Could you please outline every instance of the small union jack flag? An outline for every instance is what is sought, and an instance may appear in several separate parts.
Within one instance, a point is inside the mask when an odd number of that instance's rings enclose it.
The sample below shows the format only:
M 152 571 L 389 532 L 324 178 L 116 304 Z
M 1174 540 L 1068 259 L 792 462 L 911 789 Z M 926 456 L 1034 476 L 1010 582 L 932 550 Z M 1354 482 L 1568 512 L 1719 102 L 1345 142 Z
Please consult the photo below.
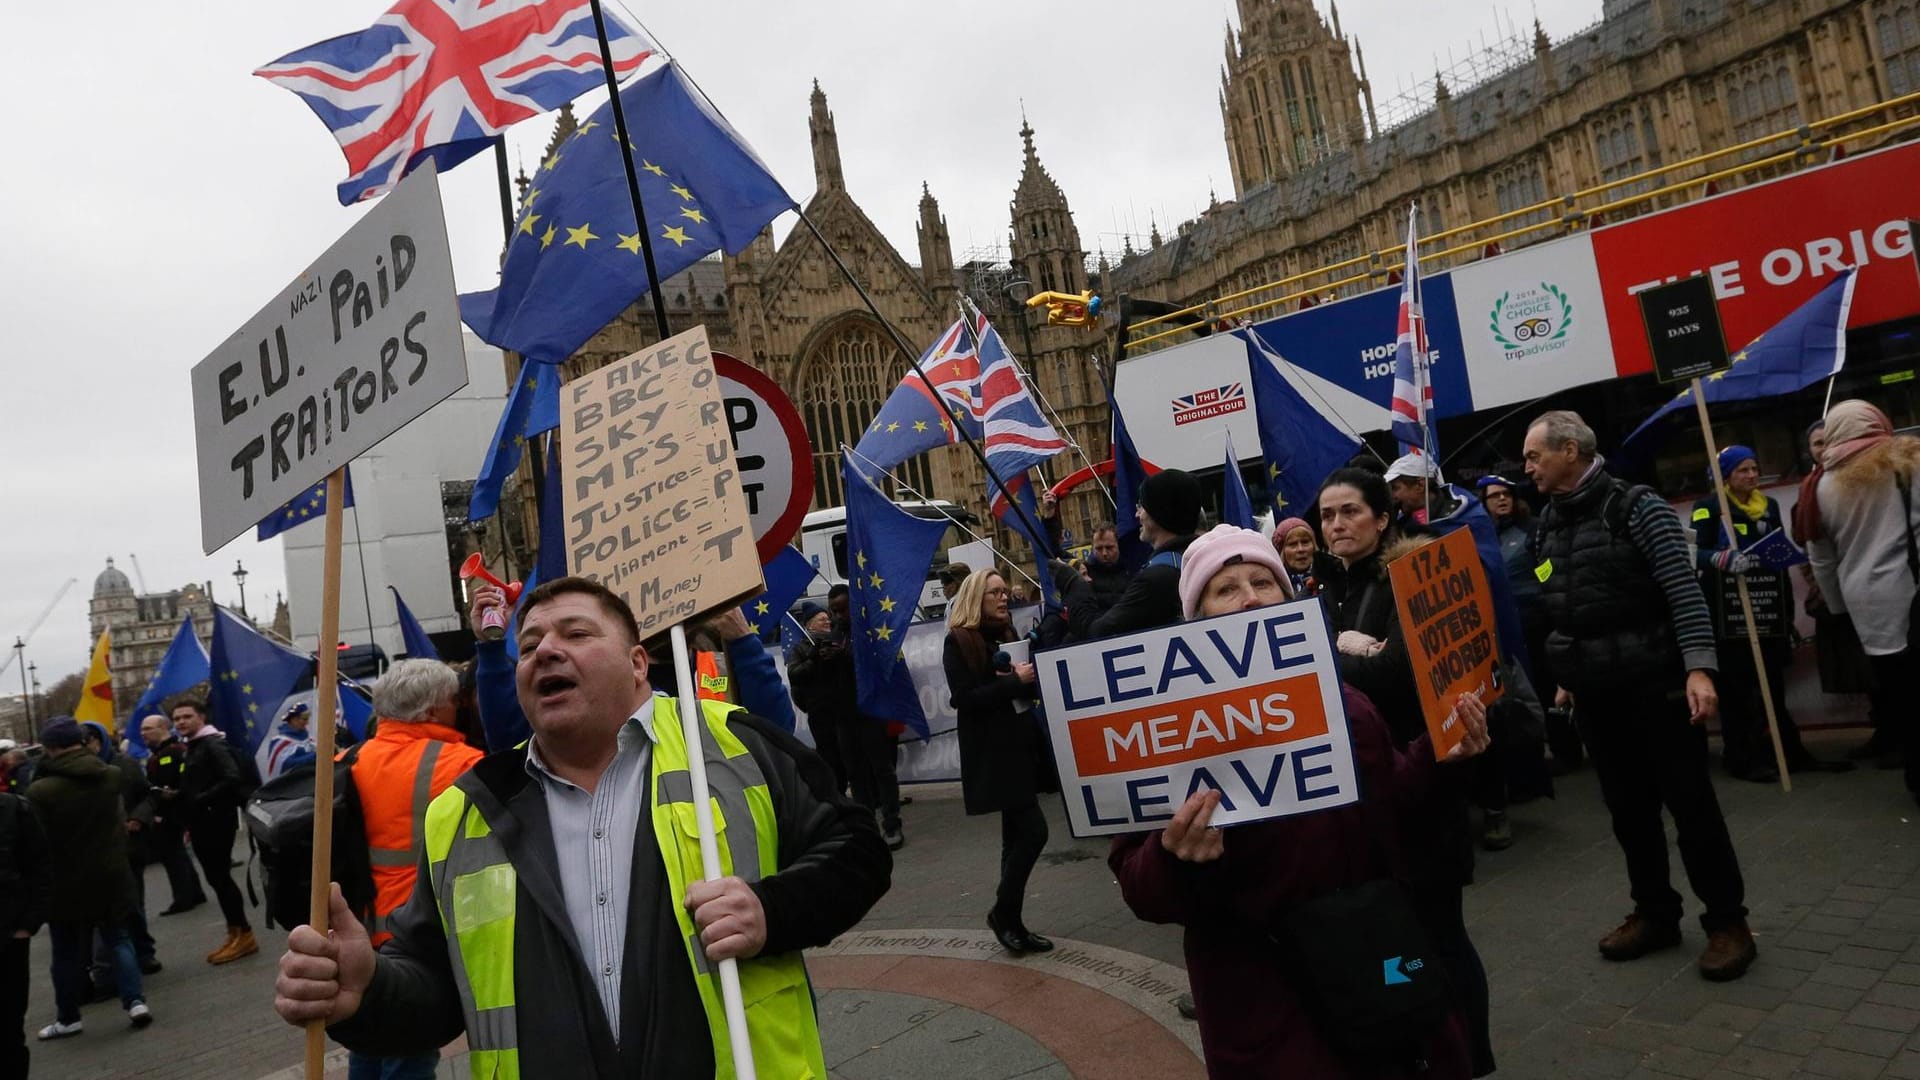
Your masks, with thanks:
M 1401 444 L 1402 453 L 1438 456 L 1438 449 L 1432 436 L 1431 421 L 1433 394 L 1429 368 L 1429 353 L 1422 312 L 1417 249 L 1418 204 L 1410 209 L 1406 249 L 1406 262 L 1398 313 L 1392 407 L 1392 432 Z
M 998 332 L 981 318 L 978 345 L 980 368 L 976 403 L 982 421 L 984 449 L 989 467 L 1012 486 L 1016 478 L 1024 480 L 1027 470 L 1064 450 L 1067 444 L 1039 410 Z M 1004 496 L 996 492 L 992 507 L 997 516 L 1007 512 Z
M 954 428 L 941 399 L 970 435 L 980 437 L 980 412 L 975 397 L 980 367 L 973 336 L 963 319 L 955 321 L 919 358 L 919 371 L 909 370 L 882 407 L 853 450 L 853 459 L 862 473 L 870 477 L 936 447 L 959 443 L 964 436 Z
M 300 96 L 333 132 L 346 155 L 350 176 L 337 190 L 343 206 L 382 194 L 429 156 L 443 172 L 484 149 L 509 125 L 554 108 L 605 82 L 589 0 L 400 0 L 368 29 L 335 37 L 288 54 L 253 72 Z M 616 75 L 624 76 L 638 69 L 654 50 L 649 40 L 608 12 L 604 20 Z
M 1222 386 L 1199 391 L 1172 399 L 1171 406 L 1176 426 L 1244 410 L 1246 406 L 1246 395 L 1244 383 L 1235 382 Z

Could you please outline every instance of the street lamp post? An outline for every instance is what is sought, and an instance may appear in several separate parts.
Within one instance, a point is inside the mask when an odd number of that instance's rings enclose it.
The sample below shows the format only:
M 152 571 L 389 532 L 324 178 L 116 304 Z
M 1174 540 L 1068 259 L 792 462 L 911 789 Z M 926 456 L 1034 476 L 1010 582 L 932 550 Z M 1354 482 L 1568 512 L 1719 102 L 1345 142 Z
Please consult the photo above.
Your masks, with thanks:
M 23 703 L 26 713 L 27 732 L 30 739 L 34 729 L 33 724 L 34 720 L 32 702 L 28 685 L 29 675 L 24 655 L 24 639 L 17 636 L 13 647 L 16 652 L 16 662 L 20 667 L 23 694 L 22 695 Z
M 40 703 L 42 699 L 42 690 L 40 681 L 37 675 L 37 664 L 29 663 L 28 668 L 31 678 L 31 684 L 30 703 Z
M 236 568 L 233 575 L 238 586 L 241 612 L 244 617 L 251 619 L 246 607 L 245 591 L 245 581 L 248 574 L 240 560 L 236 558 Z

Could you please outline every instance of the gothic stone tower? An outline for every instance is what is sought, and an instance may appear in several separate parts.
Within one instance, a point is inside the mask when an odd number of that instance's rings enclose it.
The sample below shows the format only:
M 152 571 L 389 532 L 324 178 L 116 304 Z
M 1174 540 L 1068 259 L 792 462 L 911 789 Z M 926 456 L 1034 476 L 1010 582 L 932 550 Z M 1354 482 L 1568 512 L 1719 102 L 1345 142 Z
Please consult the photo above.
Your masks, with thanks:
M 1228 27 L 1220 99 L 1237 195 L 1266 182 L 1288 176 L 1368 137 L 1372 119 L 1371 91 L 1362 69 L 1356 76 L 1347 38 L 1340 29 L 1337 6 L 1332 8 L 1332 27 L 1315 11 L 1311 0 L 1237 0 L 1241 29 Z

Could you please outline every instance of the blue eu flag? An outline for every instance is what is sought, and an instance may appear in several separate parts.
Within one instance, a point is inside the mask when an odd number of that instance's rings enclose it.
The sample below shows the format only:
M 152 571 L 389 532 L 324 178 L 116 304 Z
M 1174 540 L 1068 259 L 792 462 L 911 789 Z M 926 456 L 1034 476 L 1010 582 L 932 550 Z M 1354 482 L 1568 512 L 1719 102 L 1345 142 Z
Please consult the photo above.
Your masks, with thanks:
M 257 524 L 256 539 L 261 542 L 305 522 L 324 516 L 326 508 L 326 482 L 324 479 L 311 488 L 298 494 L 285 505 Z M 344 471 L 344 494 L 342 509 L 355 505 L 350 469 Z
M 1147 476 L 1145 467 L 1127 428 L 1112 386 L 1103 372 L 1103 382 L 1110 410 L 1112 426 L 1112 491 L 1116 507 L 1116 536 L 1120 549 L 1120 563 L 1131 569 L 1139 569 L 1152 556 L 1152 548 L 1139 537 L 1139 525 L 1136 515 L 1139 491 Z
M 397 610 L 397 616 L 405 650 L 409 658 L 422 659 L 440 659 L 437 649 L 408 607 L 396 587 L 389 585 Z
M 796 549 L 787 546 L 762 568 L 767 590 L 744 605 L 742 610 L 751 631 L 764 640 L 778 626 L 783 632 L 792 606 L 803 595 L 816 576 L 812 563 Z
M 1319 486 L 1328 474 L 1345 464 L 1361 446 L 1359 439 L 1342 431 L 1303 398 L 1282 373 L 1280 366 L 1288 363 L 1249 328 L 1237 332 L 1248 342 L 1248 364 L 1269 490 L 1273 493 L 1275 513 L 1303 512 L 1317 499 Z
M 502 416 L 470 496 L 468 516 L 470 521 L 480 521 L 495 514 L 504 482 L 518 467 L 524 446 L 528 439 L 558 427 L 558 404 L 561 381 L 557 364 L 525 363 L 510 390 Z
M 1808 300 L 1733 356 L 1731 366 L 1701 380 L 1707 404 L 1749 400 L 1792 393 L 1837 373 L 1844 364 L 1847 325 L 1857 272 L 1850 267 Z M 1670 429 L 1661 428 L 1660 421 L 1677 412 L 1695 410 L 1691 384 L 1628 435 L 1621 445 L 1622 457 L 1637 464 L 1650 456 Z
M 564 360 L 647 291 L 649 285 L 609 104 L 602 106 L 543 162 L 526 194 L 502 269 L 499 288 L 460 297 L 462 319 L 484 340 L 532 360 L 554 363 Z M 796 205 L 748 147 L 671 62 L 620 90 L 626 116 L 633 118 L 631 155 L 637 172 L 659 274 L 670 278 L 715 251 L 738 253 L 776 216 Z
M 943 518 L 921 519 L 896 506 L 858 470 L 843 449 L 851 635 L 856 675 L 856 702 L 859 713 L 878 720 L 905 723 L 925 739 L 929 726 L 903 657 L 904 641 L 936 550 L 950 524 Z
M 210 701 L 212 722 L 249 761 L 271 730 L 277 710 L 299 680 L 314 669 L 312 657 L 275 643 L 223 608 L 216 606 L 211 654 Z
M 1226 439 L 1223 481 L 1224 486 L 1221 519 L 1223 523 L 1246 529 L 1254 529 L 1255 515 L 1249 494 L 1240 470 L 1240 463 L 1229 432 Z
M 208 654 L 195 635 L 192 618 L 189 614 L 184 618 L 168 650 L 155 670 L 148 688 L 128 715 L 128 753 L 136 759 L 148 757 L 148 749 L 139 734 L 139 723 L 148 715 L 158 712 L 167 697 L 187 690 L 211 677 Z

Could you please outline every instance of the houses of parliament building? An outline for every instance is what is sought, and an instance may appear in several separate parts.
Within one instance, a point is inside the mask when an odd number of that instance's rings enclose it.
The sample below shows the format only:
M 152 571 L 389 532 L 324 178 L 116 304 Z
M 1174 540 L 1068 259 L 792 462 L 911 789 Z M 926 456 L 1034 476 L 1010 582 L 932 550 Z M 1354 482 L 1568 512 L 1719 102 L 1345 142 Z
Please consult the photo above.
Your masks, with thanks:
M 958 265 L 934 192 L 918 202 L 917 252 L 895 251 L 845 184 L 833 112 L 816 84 L 809 110 L 816 188 L 805 209 L 909 342 L 923 348 L 957 317 L 956 299 L 967 294 L 994 320 L 1059 418 L 1063 433 L 1095 461 L 1106 458 L 1110 434 L 1099 368 L 1113 354 L 1114 335 L 1052 325 L 1015 303 L 1029 289 L 1133 296 L 1187 305 L 1400 244 L 1410 201 L 1421 206 L 1423 235 L 1516 210 L 1920 90 L 1920 0 L 1603 0 L 1596 23 L 1557 42 L 1536 27 L 1468 86 L 1437 77 L 1420 110 L 1378 109 L 1361 50 L 1330 0 L 1237 0 L 1237 26 L 1228 26 L 1218 96 L 1234 195 L 1141 246 L 1090 264 L 1067 192 L 1042 163 L 1046 121 L 1018 130 L 1026 154 L 1009 205 L 1008 263 Z M 751 362 L 784 387 L 803 413 L 812 440 L 817 508 L 841 504 L 838 445 L 855 443 L 909 367 L 812 235 L 798 228 L 777 246 L 769 230 L 736 257 L 703 261 L 665 286 L 672 330 L 705 323 L 717 349 Z M 987 481 L 964 447 L 947 447 L 905 464 L 895 476 L 920 493 L 961 503 L 987 521 Z M 652 312 L 644 300 L 603 330 L 569 361 L 569 377 L 633 351 L 654 338 Z M 1080 543 L 1113 508 L 1088 484 L 1063 506 L 1066 526 Z M 1055 476 L 1085 463 L 1071 450 L 1056 460 Z

